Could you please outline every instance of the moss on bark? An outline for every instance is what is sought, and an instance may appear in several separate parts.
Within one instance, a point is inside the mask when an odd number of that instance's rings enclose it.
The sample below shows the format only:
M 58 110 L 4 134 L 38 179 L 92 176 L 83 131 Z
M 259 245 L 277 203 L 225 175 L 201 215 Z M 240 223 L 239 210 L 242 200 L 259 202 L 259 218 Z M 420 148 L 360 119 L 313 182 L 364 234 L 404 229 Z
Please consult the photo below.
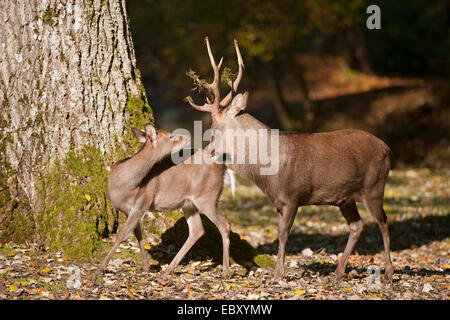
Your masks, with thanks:
M 99 151 L 91 147 L 84 147 L 80 153 L 70 151 L 62 162 L 55 163 L 45 176 L 39 179 L 37 188 L 43 201 L 42 209 L 38 214 L 38 231 L 44 243 L 52 249 L 64 251 L 69 258 L 82 260 L 91 255 L 94 250 L 98 248 L 101 243 L 100 235 L 106 231 L 101 228 L 109 229 L 108 217 L 111 210 L 106 201 L 105 193 L 106 179 L 106 168 L 104 160 L 101 156 Z
M 24 200 L 25 198 L 17 182 L 16 173 L 6 159 L 0 159 L 0 242 L 14 241 L 17 242 L 24 242 L 31 239 L 34 232 L 34 222 L 30 214 L 31 209 L 28 201 Z M 6 147 L 5 143 L 0 146 L 0 154 L 4 154 Z M 9 142 L 10 138 L 9 136 L 4 140 Z
M 78 152 L 70 151 L 62 162 L 56 162 L 46 174 L 38 180 L 37 186 L 43 205 L 38 214 L 38 232 L 42 240 L 50 249 L 63 251 L 68 258 L 82 261 L 88 259 L 102 244 L 101 238 L 108 236 L 118 228 L 118 214 L 107 199 L 106 193 L 107 175 L 107 167 L 113 163 L 118 155 L 129 155 L 134 152 L 135 144 L 131 138 L 130 130 L 126 129 L 125 137 L 121 145 L 117 144 L 116 151 L 111 155 L 102 155 L 98 149 L 90 146 L 85 146 Z M 140 127 L 149 122 L 153 122 L 152 114 L 144 90 L 140 97 L 130 97 L 127 102 L 126 109 L 128 116 L 128 124 Z
M 31 208 L 24 195 L 20 195 L 20 188 L 17 184 L 14 173 L 7 161 L 2 161 L 0 173 L 0 242 L 12 241 L 21 243 L 38 239 L 41 244 L 53 250 L 63 251 L 68 258 L 81 261 L 86 260 L 102 245 L 101 238 L 108 236 L 118 228 L 118 214 L 106 198 L 107 168 L 119 158 L 127 156 L 135 152 L 136 143 L 130 129 L 126 128 L 123 142 L 119 144 L 116 139 L 115 153 L 102 155 L 100 151 L 93 146 L 86 146 L 77 151 L 70 151 L 62 161 L 56 161 L 50 166 L 37 178 L 35 187 L 38 192 L 40 200 L 39 208 Z M 143 90 L 140 97 L 129 97 L 126 105 L 127 121 L 128 126 L 142 127 L 149 122 L 153 123 L 152 111 Z M 156 224 L 149 229 L 151 233 L 162 234 L 161 228 Z M 35 209 L 35 222 L 30 212 Z

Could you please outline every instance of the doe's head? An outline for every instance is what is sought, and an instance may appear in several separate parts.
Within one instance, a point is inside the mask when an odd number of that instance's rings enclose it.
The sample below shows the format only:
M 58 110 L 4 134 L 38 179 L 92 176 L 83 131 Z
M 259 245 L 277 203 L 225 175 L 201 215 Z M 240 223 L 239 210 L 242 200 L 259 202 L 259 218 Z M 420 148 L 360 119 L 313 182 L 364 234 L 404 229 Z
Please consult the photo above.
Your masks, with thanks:
M 164 153 L 169 152 L 176 152 L 182 149 L 186 145 L 190 142 L 190 136 L 174 134 L 170 132 L 163 130 L 157 130 L 150 124 L 145 125 L 145 131 L 132 127 L 131 128 L 134 135 L 138 140 L 139 142 L 150 145 L 154 150 L 159 150 Z

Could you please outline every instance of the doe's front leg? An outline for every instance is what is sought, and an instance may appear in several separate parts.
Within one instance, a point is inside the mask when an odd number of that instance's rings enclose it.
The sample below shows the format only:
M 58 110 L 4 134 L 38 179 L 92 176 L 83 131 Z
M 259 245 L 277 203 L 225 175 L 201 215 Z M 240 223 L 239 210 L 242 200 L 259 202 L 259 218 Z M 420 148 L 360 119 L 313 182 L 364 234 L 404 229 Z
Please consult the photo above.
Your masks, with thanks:
M 145 211 L 136 210 L 132 210 L 129 214 L 126 221 L 124 225 L 118 234 L 118 235 L 113 246 L 101 263 L 98 270 L 99 272 L 103 272 L 106 268 L 109 262 L 113 255 L 116 251 L 120 244 L 126 237 L 131 231 L 135 230 L 139 223 Z

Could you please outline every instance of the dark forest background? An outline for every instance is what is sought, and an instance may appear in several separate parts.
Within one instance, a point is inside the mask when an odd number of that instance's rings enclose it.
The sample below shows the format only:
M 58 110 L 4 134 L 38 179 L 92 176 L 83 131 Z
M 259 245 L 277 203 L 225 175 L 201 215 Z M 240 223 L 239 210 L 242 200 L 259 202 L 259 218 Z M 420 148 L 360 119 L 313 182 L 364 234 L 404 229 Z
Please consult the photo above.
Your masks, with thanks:
M 204 129 L 209 127 L 210 115 L 196 111 L 183 101 L 184 96 L 191 95 L 192 81 L 185 73 L 191 68 L 207 79 L 211 79 L 212 73 L 204 43 L 205 36 L 209 36 L 213 52 L 217 59 L 224 56 L 224 66 L 237 70 L 233 39 L 238 40 L 246 68 L 240 90 L 250 90 L 248 111 L 272 127 L 307 132 L 333 130 L 343 128 L 358 128 L 370 131 L 387 142 L 394 151 L 395 165 L 447 167 L 450 159 L 449 139 L 450 73 L 450 2 L 443 0 L 428 1 L 424 0 L 369 1 L 295 0 L 261 1 L 174 0 L 170 1 L 146 0 L 128 0 L 128 8 L 138 64 L 155 116 L 157 126 L 170 130 L 180 127 L 192 129 L 193 120 L 204 120 Z M 381 8 L 381 30 L 370 30 L 365 26 L 368 15 L 365 8 L 375 3 Z

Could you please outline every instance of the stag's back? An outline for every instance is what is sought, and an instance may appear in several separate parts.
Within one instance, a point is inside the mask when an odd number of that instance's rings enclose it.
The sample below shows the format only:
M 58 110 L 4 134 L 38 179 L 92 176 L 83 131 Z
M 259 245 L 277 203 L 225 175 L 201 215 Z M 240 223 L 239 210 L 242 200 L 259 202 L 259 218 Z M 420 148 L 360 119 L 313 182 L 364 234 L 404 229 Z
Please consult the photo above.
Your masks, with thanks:
M 390 169 L 390 160 L 392 153 L 386 144 L 368 132 L 359 130 L 340 130 L 324 133 L 305 134 L 295 133 L 282 133 L 279 138 L 280 154 L 279 172 L 275 175 L 265 177 L 261 176 L 258 184 L 267 193 L 277 192 L 277 195 L 273 194 L 271 198 L 291 199 L 295 198 L 299 205 L 316 204 L 331 204 L 338 205 L 351 200 L 359 201 L 364 194 L 366 190 L 377 184 L 384 185 Z

